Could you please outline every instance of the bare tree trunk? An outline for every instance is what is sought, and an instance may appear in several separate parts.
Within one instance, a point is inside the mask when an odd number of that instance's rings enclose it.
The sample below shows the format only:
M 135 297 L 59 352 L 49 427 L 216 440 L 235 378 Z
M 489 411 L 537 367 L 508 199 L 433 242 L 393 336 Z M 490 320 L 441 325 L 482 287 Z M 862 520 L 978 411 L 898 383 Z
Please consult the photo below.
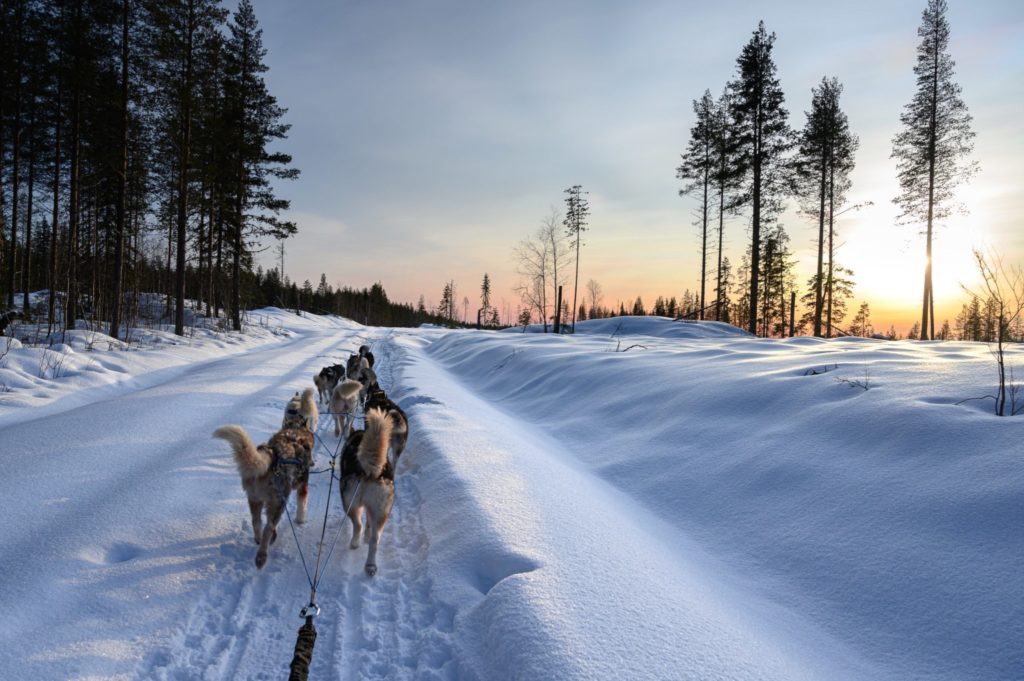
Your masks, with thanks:
M 47 320 L 48 324 L 48 335 L 52 334 L 55 321 L 55 307 L 57 275 L 57 257 L 59 230 L 59 208 L 60 186 L 62 118 L 61 106 L 62 92 L 62 80 L 58 77 L 56 96 L 56 121 L 55 126 L 52 189 L 52 209 L 50 242 L 48 246 L 48 274 L 47 278 L 48 298 Z M 57 65 L 59 70 L 62 60 L 62 50 Z
M 815 296 L 814 300 L 815 306 L 814 312 L 813 337 L 822 337 L 822 328 L 823 298 L 822 292 L 823 278 L 824 234 L 825 222 L 826 176 L 826 155 L 823 150 L 819 191 L 819 224 Z
M 177 237 L 175 288 L 175 310 L 174 331 L 176 335 L 184 335 L 184 313 L 186 265 L 188 182 L 191 146 L 192 86 L 193 76 L 193 42 L 195 30 L 195 12 L 194 3 L 190 0 L 188 7 L 187 42 L 184 69 L 184 98 L 183 103 L 180 158 L 178 172 Z
M 751 268 L 750 297 L 748 329 L 752 335 L 757 335 L 758 297 L 759 285 L 760 249 L 761 205 L 761 153 L 760 149 L 761 127 L 761 120 L 755 120 L 755 135 L 753 159 L 752 216 Z
M 71 127 L 69 221 L 67 252 L 67 264 L 68 282 L 64 326 L 66 330 L 74 329 L 78 311 L 78 270 L 79 208 L 79 183 L 81 147 L 81 94 L 82 86 L 80 74 L 80 49 L 75 50 Z M 74 25 L 77 33 L 81 31 L 81 22 L 82 0 L 78 0 L 75 7 L 75 18 Z
M 721 311 L 724 294 L 722 288 L 722 270 L 723 250 L 724 228 L 724 186 L 720 185 L 719 192 L 719 214 L 717 268 L 716 289 L 715 321 L 722 321 Z
M 244 221 L 244 168 L 240 167 L 238 175 L 239 186 L 236 201 L 236 223 L 234 233 L 234 249 L 232 265 L 232 323 L 234 331 L 241 331 L 240 298 L 240 285 L 242 236 Z
M 28 319 L 30 311 L 29 291 L 31 287 L 32 241 L 32 228 L 34 201 L 34 184 L 36 160 L 35 139 L 35 116 L 33 115 L 29 130 L 29 167 L 25 238 L 25 255 L 22 273 L 23 303 L 23 315 Z
M 223 251 L 224 243 L 224 222 L 223 207 L 219 207 L 218 211 L 217 234 L 217 252 L 215 284 L 216 284 L 214 295 L 214 316 L 219 317 L 221 310 L 224 306 L 223 302 L 224 290 Z
M 698 315 L 699 321 L 704 319 L 706 283 L 707 255 L 708 205 L 710 180 L 708 166 L 709 162 L 707 148 L 706 144 L 705 168 L 704 173 L 703 192 L 702 215 L 702 233 L 701 268 L 700 309 Z
M 129 0 L 122 0 L 121 90 L 121 145 L 120 174 L 118 187 L 112 281 L 112 300 L 109 335 L 118 340 L 121 320 L 123 268 L 123 253 L 126 228 L 128 168 L 129 86 L 129 26 L 130 20 Z

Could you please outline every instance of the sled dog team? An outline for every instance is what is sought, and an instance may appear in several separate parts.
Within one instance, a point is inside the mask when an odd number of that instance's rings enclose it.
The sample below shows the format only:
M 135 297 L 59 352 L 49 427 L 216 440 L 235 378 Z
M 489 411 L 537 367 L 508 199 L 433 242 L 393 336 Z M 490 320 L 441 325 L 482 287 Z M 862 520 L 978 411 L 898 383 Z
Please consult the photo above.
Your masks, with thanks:
M 365 535 L 369 545 L 365 571 L 371 577 L 377 573 L 376 554 L 380 538 L 395 501 L 394 476 L 408 437 L 408 421 L 404 412 L 379 386 L 373 369 L 374 357 L 365 344 L 346 363 L 325 367 L 314 376 L 316 391 L 310 388 L 294 395 L 286 405 L 281 427 L 266 443 L 256 446 L 241 426 L 229 425 L 218 428 L 212 435 L 230 443 L 248 501 L 254 539 L 259 546 L 255 559 L 256 568 L 262 568 L 267 559 L 269 546 L 277 537 L 277 527 L 292 492 L 297 492 L 296 523 L 305 523 L 308 503 L 308 484 L 319 417 L 315 393 L 334 419 L 334 436 L 345 438 L 341 454 L 340 487 L 341 503 L 352 523 L 353 531 L 350 549 L 358 549 L 364 531 L 363 514 L 366 518 Z M 366 424 L 363 430 L 353 430 L 357 409 L 362 404 Z

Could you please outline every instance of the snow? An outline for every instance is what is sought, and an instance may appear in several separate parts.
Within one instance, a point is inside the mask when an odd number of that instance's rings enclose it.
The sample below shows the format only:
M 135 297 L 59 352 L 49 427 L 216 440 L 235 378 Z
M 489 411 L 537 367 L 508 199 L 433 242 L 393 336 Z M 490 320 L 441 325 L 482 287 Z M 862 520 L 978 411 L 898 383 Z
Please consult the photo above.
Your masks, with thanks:
M 375 579 L 362 574 L 365 548 L 352 552 L 333 490 L 326 537 L 338 541 L 318 593 L 322 613 L 311 678 L 362 679 L 1013 679 L 1024 678 L 1024 534 L 1024 419 L 993 417 L 990 400 L 959 401 L 991 392 L 996 370 L 987 346 L 975 343 L 755 338 L 725 325 L 640 317 L 578 322 L 576 335 L 363 327 L 347 320 L 268 309 L 242 335 L 199 330 L 186 342 L 162 331 L 127 352 L 74 333 L 63 350 L 0 342 L 0 430 L 6 521 L 0 534 L 0 661 L 6 679 L 259 679 L 285 676 L 309 587 L 295 540 L 283 523 L 266 568 L 256 571 L 244 496 L 228 450 L 209 436 L 218 425 L 240 423 L 261 442 L 275 430 L 287 397 L 312 384 L 313 373 L 368 342 L 377 358 L 381 383 L 410 416 L 411 438 L 398 470 L 396 509 L 383 537 Z M 312 480 L 310 523 L 296 530 L 306 560 L 315 554 L 328 497 L 328 475 Z M 320 468 L 337 445 L 326 419 L 321 419 Z M 65 357 L 60 375 L 38 375 L 46 352 Z

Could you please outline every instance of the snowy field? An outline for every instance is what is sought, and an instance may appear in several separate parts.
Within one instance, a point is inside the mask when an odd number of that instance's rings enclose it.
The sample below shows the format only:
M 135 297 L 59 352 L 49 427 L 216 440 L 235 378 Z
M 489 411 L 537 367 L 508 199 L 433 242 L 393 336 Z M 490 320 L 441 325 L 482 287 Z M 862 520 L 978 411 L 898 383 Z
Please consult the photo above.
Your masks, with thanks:
M 366 550 L 350 551 L 335 492 L 327 525 L 327 542 L 340 538 L 318 593 L 322 611 L 310 678 L 355 680 L 648 679 L 1024 680 L 1024 417 L 997 419 L 988 400 L 960 401 L 992 392 L 996 367 L 985 344 L 812 339 L 760 340 L 723 325 L 631 317 L 580 323 L 574 337 L 532 333 L 386 329 L 268 308 L 245 336 L 201 331 L 184 340 L 159 332 L 127 352 L 83 331 L 46 350 L 0 339 L 0 450 L 5 517 L 0 536 L 0 679 L 285 679 L 309 586 L 295 541 L 284 521 L 266 567 L 256 571 L 246 503 L 228 448 L 209 436 L 221 424 L 240 423 L 262 442 L 279 426 L 284 403 L 324 365 L 340 362 L 363 342 L 372 345 L 382 384 L 411 417 L 411 439 L 398 469 L 396 509 L 384 534 L 375 579 L 362 573 Z M 303 554 L 315 555 L 327 498 L 327 475 L 311 480 L 310 523 L 296 530 Z M 317 466 L 323 468 L 337 444 L 324 417 Z M 1024 373 L 1024 352 L 1013 348 L 1013 362 Z

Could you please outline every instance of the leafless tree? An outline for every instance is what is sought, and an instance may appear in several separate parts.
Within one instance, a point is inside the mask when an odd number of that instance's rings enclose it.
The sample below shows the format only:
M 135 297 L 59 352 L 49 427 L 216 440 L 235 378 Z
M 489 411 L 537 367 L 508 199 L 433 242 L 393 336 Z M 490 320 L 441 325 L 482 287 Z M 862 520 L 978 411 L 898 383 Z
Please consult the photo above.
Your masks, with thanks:
M 603 298 L 603 289 L 599 282 L 592 278 L 587 281 L 586 287 L 587 295 L 590 301 L 590 315 L 592 319 L 599 310 L 599 306 Z
M 526 308 L 537 315 L 547 332 L 549 312 L 553 307 L 558 286 L 563 280 L 563 275 L 570 262 L 568 256 L 568 243 L 559 228 L 560 216 L 553 207 L 551 212 L 542 222 L 535 234 L 521 241 L 514 250 L 517 263 L 517 273 L 522 277 L 516 290 Z
M 1017 406 L 1015 401 L 1020 388 L 1014 383 L 1012 368 L 1007 366 L 1005 354 L 1005 345 L 1008 339 L 1008 331 L 1021 317 L 1024 312 L 1024 271 L 1019 267 L 1005 267 L 1001 256 L 994 254 L 989 257 L 975 249 L 974 254 L 982 280 L 983 293 L 994 306 L 997 313 L 996 347 L 993 353 L 997 363 L 998 381 L 995 410 L 996 415 L 1005 417 L 1007 397 L 1010 396 L 1010 416 L 1024 409 L 1024 405 Z M 967 291 L 977 297 L 978 293 Z

